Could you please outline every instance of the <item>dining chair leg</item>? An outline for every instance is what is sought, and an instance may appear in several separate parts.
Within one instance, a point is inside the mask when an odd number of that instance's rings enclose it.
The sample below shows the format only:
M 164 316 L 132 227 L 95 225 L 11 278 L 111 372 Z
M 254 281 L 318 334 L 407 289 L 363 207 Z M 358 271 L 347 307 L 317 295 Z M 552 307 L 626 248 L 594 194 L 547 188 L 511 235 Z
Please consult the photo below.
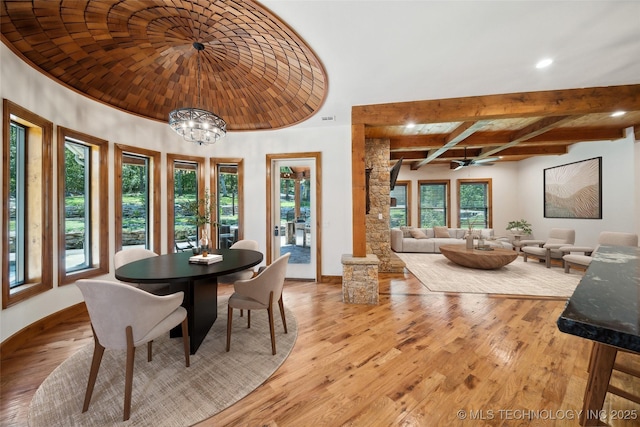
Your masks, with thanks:
M 147 343 L 147 358 L 148 362 L 151 362 L 152 360 L 152 344 L 153 340 L 152 340 Z
M 188 367 L 190 366 L 190 350 L 189 346 L 188 323 L 188 319 L 186 316 L 182 323 L 182 328 L 183 344 L 185 356 L 185 362 L 186 362 L 185 366 Z
M 251 310 L 247 310 L 247 326 L 248 330 L 250 328 L 251 318 Z
M 125 381 L 124 411 L 123 421 L 129 420 L 130 415 L 132 392 L 132 388 L 133 372 L 135 356 L 135 351 L 132 328 L 131 326 L 127 326 L 126 330 L 127 346 L 126 364 Z
M 284 328 L 284 331 L 286 335 L 288 332 L 287 327 L 283 302 L 282 295 L 281 296 L 278 302 L 280 310 L 280 312 Z
M 271 340 L 272 348 L 272 354 L 274 355 L 276 354 L 275 333 L 273 313 L 273 292 L 271 292 L 269 300 L 269 305 L 267 310 L 268 312 L 269 324 Z
M 228 353 L 230 350 L 230 339 L 232 326 L 233 308 L 229 306 L 228 309 L 227 333 L 226 350 Z
M 89 406 L 97 376 L 101 362 L 102 357 L 105 349 L 98 341 L 94 330 L 94 349 L 92 361 L 89 376 L 85 398 L 82 411 L 83 413 L 87 411 Z

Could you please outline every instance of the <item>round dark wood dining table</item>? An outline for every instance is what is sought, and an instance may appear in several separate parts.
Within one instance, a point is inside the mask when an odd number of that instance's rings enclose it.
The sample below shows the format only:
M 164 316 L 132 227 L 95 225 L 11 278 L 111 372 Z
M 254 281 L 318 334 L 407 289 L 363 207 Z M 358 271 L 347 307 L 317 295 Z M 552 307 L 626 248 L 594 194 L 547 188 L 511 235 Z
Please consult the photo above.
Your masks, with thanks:
M 213 249 L 210 253 L 223 255 L 222 261 L 206 265 L 189 263 L 189 258 L 194 255 L 189 252 L 167 254 L 138 260 L 124 265 L 115 270 L 115 278 L 124 282 L 137 283 L 168 283 L 172 292 L 184 291 L 183 305 L 187 310 L 188 314 L 190 353 L 194 355 L 217 317 L 217 277 L 236 272 L 258 265 L 263 259 L 263 254 L 257 251 L 242 249 Z M 175 328 L 171 333 L 172 338 L 181 335 L 180 328 Z

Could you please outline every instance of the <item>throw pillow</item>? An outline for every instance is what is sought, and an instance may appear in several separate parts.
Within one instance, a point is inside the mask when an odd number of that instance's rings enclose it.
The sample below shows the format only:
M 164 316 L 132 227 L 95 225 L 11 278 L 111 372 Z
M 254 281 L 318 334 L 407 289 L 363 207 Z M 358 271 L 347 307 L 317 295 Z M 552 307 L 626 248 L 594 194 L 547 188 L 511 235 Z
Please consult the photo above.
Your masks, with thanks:
M 413 231 L 413 227 L 407 226 L 401 226 L 400 229 L 401 230 L 403 234 L 403 238 L 408 238 L 412 237 L 411 232 L 412 229 Z
M 434 227 L 434 233 L 436 238 L 450 238 L 449 232 L 447 227 L 443 226 L 436 226 L 438 227 Z
M 419 229 L 411 229 L 411 231 L 410 232 L 412 237 L 416 239 L 425 239 L 428 237 Z

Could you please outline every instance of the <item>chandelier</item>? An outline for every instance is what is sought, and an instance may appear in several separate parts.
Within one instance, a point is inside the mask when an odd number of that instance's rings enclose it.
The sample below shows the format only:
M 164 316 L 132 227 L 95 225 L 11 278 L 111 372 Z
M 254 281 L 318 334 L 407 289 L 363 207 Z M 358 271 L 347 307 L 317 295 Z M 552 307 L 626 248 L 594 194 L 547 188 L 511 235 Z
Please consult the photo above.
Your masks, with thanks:
M 211 112 L 197 108 L 181 108 L 173 110 L 169 114 L 169 126 L 187 141 L 202 145 L 213 144 L 226 135 L 226 122 L 219 116 Z M 194 42 L 193 46 L 197 51 L 197 74 L 198 96 L 198 105 L 201 105 L 201 93 L 200 82 L 201 78 L 200 51 L 204 50 L 204 45 L 198 42 Z

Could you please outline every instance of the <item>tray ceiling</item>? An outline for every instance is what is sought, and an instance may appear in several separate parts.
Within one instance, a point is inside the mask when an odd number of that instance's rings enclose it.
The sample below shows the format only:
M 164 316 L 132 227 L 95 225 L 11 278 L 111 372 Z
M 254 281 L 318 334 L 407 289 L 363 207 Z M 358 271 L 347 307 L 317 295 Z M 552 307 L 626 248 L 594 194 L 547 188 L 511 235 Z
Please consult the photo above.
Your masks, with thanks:
M 210 0 L 139 1 L 133 0 L 69 1 L 65 0 L 4 0 L 2 4 L 1 21 L 2 41 L 13 51 L 37 69 L 70 88 L 100 102 L 137 115 L 165 122 L 171 110 L 184 107 L 196 107 L 210 110 L 224 118 L 230 130 L 278 129 L 304 121 L 316 113 L 322 105 L 327 95 L 327 77 L 323 65 L 311 49 L 291 28 L 259 3 L 250 1 Z M 192 46 L 193 42 L 201 42 L 206 48 L 201 53 L 201 105 L 198 105 L 197 52 Z

